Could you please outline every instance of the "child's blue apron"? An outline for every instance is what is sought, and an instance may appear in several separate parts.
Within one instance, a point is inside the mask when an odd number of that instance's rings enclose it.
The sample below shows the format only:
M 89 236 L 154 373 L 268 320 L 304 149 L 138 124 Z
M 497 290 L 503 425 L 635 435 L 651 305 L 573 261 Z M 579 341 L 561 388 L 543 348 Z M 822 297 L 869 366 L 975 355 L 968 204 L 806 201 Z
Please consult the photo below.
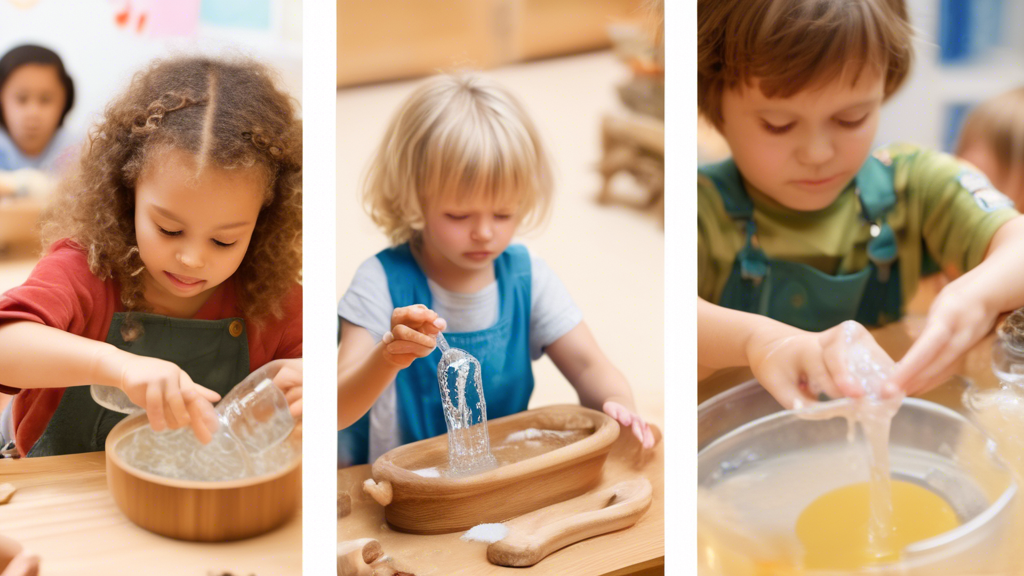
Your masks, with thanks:
M 896 237 L 885 217 L 897 201 L 893 185 L 893 169 L 871 155 L 854 179 L 860 204 L 863 226 L 872 226 L 872 237 L 867 246 L 869 265 L 852 274 L 830 275 L 804 264 L 769 258 L 760 247 L 753 218 L 754 206 L 745 190 L 740 173 L 732 159 L 700 168 L 699 172 L 713 181 L 722 198 L 727 213 L 744 228 L 746 238 L 744 246 L 735 257 L 733 267 L 718 304 L 725 307 L 766 316 L 805 330 L 821 331 L 853 319 L 865 325 L 880 325 L 897 319 L 903 314 Z
M 480 361 L 488 419 L 494 419 L 526 410 L 534 385 L 529 347 L 529 327 L 531 307 L 531 261 L 526 247 L 512 244 L 494 262 L 495 274 L 499 292 L 499 316 L 495 325 L 484 330 L 465 333 L 444 333 L 451 347 L 465 349 Z M 399 428 L 403 444 L 447 433 L 437 378 L 437 366 L 442 355 L 436 348 L 428 357 L 416 359 L 408 368 L 400 371 L 395 381 Z M 426 277 L 413 257 L 408 243 L 379 252 L 377 256 L 384 268 L 394 309 L 420 303 L 431 308 L 432 300 Z M 369 412 L 353 425 L 339 432 L 339 465 L 343 467 L 367 463 L 369 456 Z

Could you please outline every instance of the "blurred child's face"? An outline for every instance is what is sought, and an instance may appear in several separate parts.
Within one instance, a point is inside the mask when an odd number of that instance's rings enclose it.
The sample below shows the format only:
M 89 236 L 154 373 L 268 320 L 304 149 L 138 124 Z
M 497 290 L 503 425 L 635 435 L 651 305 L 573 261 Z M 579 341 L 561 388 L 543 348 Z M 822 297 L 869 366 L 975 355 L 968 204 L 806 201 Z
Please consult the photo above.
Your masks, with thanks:
M 43 152 L 57 130 L 66 101 L 66 95 L 56 67 L 44 64 L 25 64 L 15 69 L 10 75 L 0 91 L 0 105 L 2 105 L 4 120 L 11 138 L 20 150 L 27 156 L 36 156 Z
M 972 164 L 979 170 L 985 174 L 995 188 L 1012 199 L 1019 211 L 1024 205 L 1024 168 L 1017 166 L 1013 170 L 1003 166 L 995 153 L 988 144 L 981 142 L 974 142 L 962 150 L 960 156 Z
M 490 267 L 495 259 L 507 248 L 519 223 L 517 204 L 511 201 L 499 202 L 478 194 L 470 200 L 459 201 L 454 198 L 443 198 L 430 201 L 425 207 L 425 224 L 422 236 L 424 249 L 463 270 L 484 270 Z
M 847 75 L 819 87 L 802 91 L 788 98 L 766 98 L 754 80 L 753 85 L 725 91 L 722 98 L 723 134 L 729 145 L 735 161 L 745 179 L 757 189 L 789 209 L 804 211 L 820 210 L 830 205 L 856 174 L 868 156 L 877 128 L 879 112 L 884 96 L 884 76 L 865 67 L 853 87 Z
M 153 155 L 136 184 L 135 226 L 140 256 L 145 265 L 146 297 L 150 304 L 176 305 L 205 300 L 213 289 L 226 280 L 237 270 L 247 250 L 263 201 L 264 181 L 255 170 L 229 170 L 207 165 L 197 174 L 195 156 L 179 150 L 171 150 Z

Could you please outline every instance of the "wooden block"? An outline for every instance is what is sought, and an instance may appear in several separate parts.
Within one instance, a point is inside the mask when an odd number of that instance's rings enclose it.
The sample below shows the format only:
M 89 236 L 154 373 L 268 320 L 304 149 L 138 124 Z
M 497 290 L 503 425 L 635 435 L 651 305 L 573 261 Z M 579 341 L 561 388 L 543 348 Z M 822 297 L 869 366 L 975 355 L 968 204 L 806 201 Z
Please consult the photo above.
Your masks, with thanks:
M 352 507 L 351 498 L 348 492 L 344 492 L 338 495 L 338 519 L 348 516 L 351 512 Z
M 11 499 L 16 490 L 15 486 L 9 483 L 0 484 L 0 505 L 8 503 Z

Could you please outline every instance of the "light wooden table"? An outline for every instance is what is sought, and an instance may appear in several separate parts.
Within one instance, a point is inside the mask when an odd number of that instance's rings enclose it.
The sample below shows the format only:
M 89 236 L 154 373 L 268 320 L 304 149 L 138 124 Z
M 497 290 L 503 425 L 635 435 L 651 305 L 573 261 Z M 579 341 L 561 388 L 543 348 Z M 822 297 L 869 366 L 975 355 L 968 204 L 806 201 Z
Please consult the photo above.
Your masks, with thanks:
M 394 531 L 385 524 L 383 508 L 361 491 L 361 483 L 371 475 L 371 465 L 356 466 L 338 471 L 339 490 L 348 492 L 352 498 L 352 513 L 338 521 L 338 540 L 342 541 L 363 538 L 375 538 L 381 543 L 384 553 L 392 559 L 387 563 L 389 570 L 412 573 L 418 576 L 543 574 L 599 576 L 651 576 L 664 573 L 664 444 L 660 441 L 645 462 L 638 461 L 638 442 L 624 429 L 613 447 L 605 464 L 602 480 L 598 489 L 641 475 L 649 479 L 653 489 L 653 499 L 650 509 L 630 528 L 588 539 L 555 552 L 531 568 L 511 568 L 492 565 L 486 559 L 487 543 L 462 541 L 459 533 L 436 535 L 415 535 Z
M 297 576 L 302 574 L 301 511 L 297 512 L 285 525 L 265 535 L 231 543 L 197 543 L 174 540 L 147 531 L 132 524 L 118 509 L 107 487 L 104 452 L 0 461 L 0 483 L 10 483 L 18 488 L 8 505 L 0 505 L 0 532 L 40 555 L 40 576 L 140 575 L 207 576 L 228 573 L 234 576 Z

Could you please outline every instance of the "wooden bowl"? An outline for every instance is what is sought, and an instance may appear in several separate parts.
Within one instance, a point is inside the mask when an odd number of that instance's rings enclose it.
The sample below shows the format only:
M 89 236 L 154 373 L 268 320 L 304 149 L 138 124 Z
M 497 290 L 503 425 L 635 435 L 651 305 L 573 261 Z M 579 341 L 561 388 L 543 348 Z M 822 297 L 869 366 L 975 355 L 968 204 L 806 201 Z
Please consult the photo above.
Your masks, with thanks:
M 492 442 L 514 432 L 531 428 L 554 430 L 588 429 L 594 431 L 583 439 L 549 452 L 484 472 L 461 478 L 425 477 L 412 471 L 446 464 L 448 457 L 448 436 L 443 435 L 399 447 L 379 457 L 372 466 L 372 476 L 364 485 L 364 490 L 385 507 L 385 516 L 389 525 L 401 531 L 419 534 L 439 534 L 466 530 L 478 524 L 500 522 L 585 493 L 599 483 L 604 462 L 619 433 L 619 424 L 601 412 L 573 405 L 543 407 L 487 422 Z
M 134 524 L 158 534 L 182 540 L 214 542 L 242 539 L 265 533 L 284 523 L 299 508 L 301 496 L 301 457 L 278 472 L 255 477 L 221 482 L 188 481 L 162 477 L 130 467 L 120 457 L 114 448 L 119 440 L 138 428 L 149 424 L 145 412 L 125 419 L 116 425 L 106 439 L 106 469 L 108 486 L 118 507 Z

